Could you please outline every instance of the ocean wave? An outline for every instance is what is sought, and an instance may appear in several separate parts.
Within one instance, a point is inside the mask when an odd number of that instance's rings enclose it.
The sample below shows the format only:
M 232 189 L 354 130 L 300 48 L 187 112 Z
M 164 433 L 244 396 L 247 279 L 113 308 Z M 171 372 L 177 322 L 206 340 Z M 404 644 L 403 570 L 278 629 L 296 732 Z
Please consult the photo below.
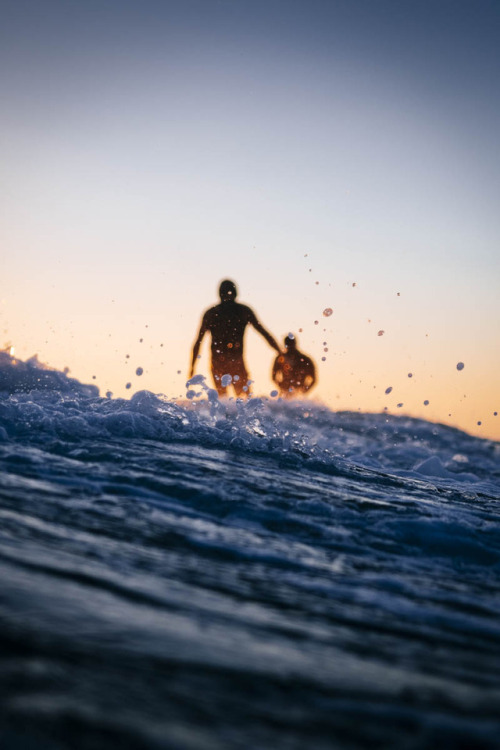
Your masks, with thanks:
M 4 359 L 0 372 L 7 387 L 0 395 L 0 623 L 0 690 L 7 697 L 0 708 L 0 743 L 8 749 L 42 746 L 56 750 L 118 747 L 193 750 L 254 747 L 378 748 L 465 746 L 492 750 L 498 735 L 498 681 L 500 534 L 498 515 L 500 495 L 499 445 L 445 426 L 400 416 L 332 411 L 318 402 L 270 399 L 220 400 L 199 375 L 189 383 L 184 401 L 140 390 L 128 400 L 105 398 L 61 372 L 41 381 L 34 361 L 29 383 L 10 371 L 20 365 Z
M 239 401 L 197 400 L 174 401 L 147 391 L 138 391 L 129 400 L 103 398 L 90 394 L 85 385 L 80 391 L 72 390 L 47 389 L 13 393 L 0 398 L 0 440 L 25 439 L 35 444 L 51 438 L 73 442 L 82 439 L 104 440 L 111 438 L 184 442 L 269 455 L 291 463 L 316 461 L 318 468 L 345 469 L 392 474 L 410 479 L 431 481 L 443 486 L 487 485 L 488 491 L 497 492 L 500 484 L 500 444 L 468 435 L 457 429 L 407 417 L 353 412 L 334 412 L 319 403 L 300 401 L 293 402 L 255 398 Z

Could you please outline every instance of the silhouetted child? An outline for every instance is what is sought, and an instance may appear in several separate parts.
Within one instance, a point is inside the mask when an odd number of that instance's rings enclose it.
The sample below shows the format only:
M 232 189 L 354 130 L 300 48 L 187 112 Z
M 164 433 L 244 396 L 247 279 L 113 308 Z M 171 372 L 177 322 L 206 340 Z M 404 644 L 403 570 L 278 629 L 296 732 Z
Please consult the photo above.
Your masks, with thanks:
M 316 381 L 315 365 L 311 359 L 297 349 L 297 341 L 294 335 L 290 333 L 284 338 L 285 352 L 280 354 L 275 360 L 272 372 L 272 378 L 279 388 L 281 397 L 290 398 L 304 394 L 312 388 Z

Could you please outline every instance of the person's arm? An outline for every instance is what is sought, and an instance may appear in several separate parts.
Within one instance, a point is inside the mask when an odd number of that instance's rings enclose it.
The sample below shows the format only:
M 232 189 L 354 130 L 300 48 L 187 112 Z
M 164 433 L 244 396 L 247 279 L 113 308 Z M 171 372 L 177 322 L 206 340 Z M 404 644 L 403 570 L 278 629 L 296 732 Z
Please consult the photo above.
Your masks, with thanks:
M 251 312 L 250 310 L 249 321 L 253 326 L 267 341 L 279 354 L 281 351 L 276 341 L 272 335 L 266 330 L 258 320 L 252 310 Z
M 305 378 L 304 383 L 307 391 L 312 388 L 316 382 L 316 371 L 315 366 L 312 360 L 308 358 L 307 360 L 308 370 L 307 374 Z
M 208 329 L 207 320 L 206 321 L 207 315 L 205 314 L 202 319 L 202 322 L 199 330 L 198 335 L 193 347 L 191 365 L 189 377 L 193 377 L 195 369 L 196 360 L 197 360 L 201 343 L 204 336 Z
M 275 361 L 273 368 L 272 375 L 272 379 L 278 386 L 282 385 L 284 378 L 284 374 L 282 365 L 279 361 L 280 357 L 278 357 Z
M 283 362 L 279 360 L 283 359 L 282 355 L 275 358 L 272 370 L 272 380 L 277 383 L 281 383 L 283 379 Z
M 312 387 L 316 382 L 316 369 L 314 364 L 311 359 L 310 362 L 310 373 L 309 373 L 312 378 L 312 381 L 310 387 Z

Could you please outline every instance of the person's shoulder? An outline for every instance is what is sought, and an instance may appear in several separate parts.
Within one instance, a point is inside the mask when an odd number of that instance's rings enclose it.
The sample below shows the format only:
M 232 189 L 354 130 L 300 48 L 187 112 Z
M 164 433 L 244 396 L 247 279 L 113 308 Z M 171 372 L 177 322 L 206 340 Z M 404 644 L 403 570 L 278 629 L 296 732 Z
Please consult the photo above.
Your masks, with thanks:
M 314 366 L 314 364 L 312 358 L 302 352 L 298 352 L 300 360 L 305 364 L 308 365 Z
M 255 314 L 253 310 L 248 306 L 242 303 L 235 302 L 235 304 L 242 315 L 253 318 L 255 317 Z
M 206 315 L 210 314 L 214 314 L 217 313 L 222 306 L 222 305 L 220 302 L 219 304 L 211 306 L 210 308 L 207 308 L 204 314 Z
M 206 323 L 212 319 L 217 315 L 218 309 L 221 305 L 215 305 L 205 310 L 203 314 L 203 319 Z

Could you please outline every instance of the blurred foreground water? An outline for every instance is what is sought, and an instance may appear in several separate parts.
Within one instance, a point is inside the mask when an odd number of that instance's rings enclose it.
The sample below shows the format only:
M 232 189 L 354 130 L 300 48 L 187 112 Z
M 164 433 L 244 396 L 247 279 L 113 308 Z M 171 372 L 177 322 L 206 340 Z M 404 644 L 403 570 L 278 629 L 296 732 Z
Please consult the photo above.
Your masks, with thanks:
M 93 387 L 46 375 L 36 391 L 13 387 L 12 363 L 4 359 L 0 375 L 0 738 L 3 750 L 133 748 L 204 750 L 227 748 L 398 748 L 498 749 L 500 740 L 500 445 L 450 428 L 408 418 L 333 412 L 311 403 L 252 400 L 242 403 L 201 400 L 177 403 L 140 391 L 130 401 L 98 398 Z

